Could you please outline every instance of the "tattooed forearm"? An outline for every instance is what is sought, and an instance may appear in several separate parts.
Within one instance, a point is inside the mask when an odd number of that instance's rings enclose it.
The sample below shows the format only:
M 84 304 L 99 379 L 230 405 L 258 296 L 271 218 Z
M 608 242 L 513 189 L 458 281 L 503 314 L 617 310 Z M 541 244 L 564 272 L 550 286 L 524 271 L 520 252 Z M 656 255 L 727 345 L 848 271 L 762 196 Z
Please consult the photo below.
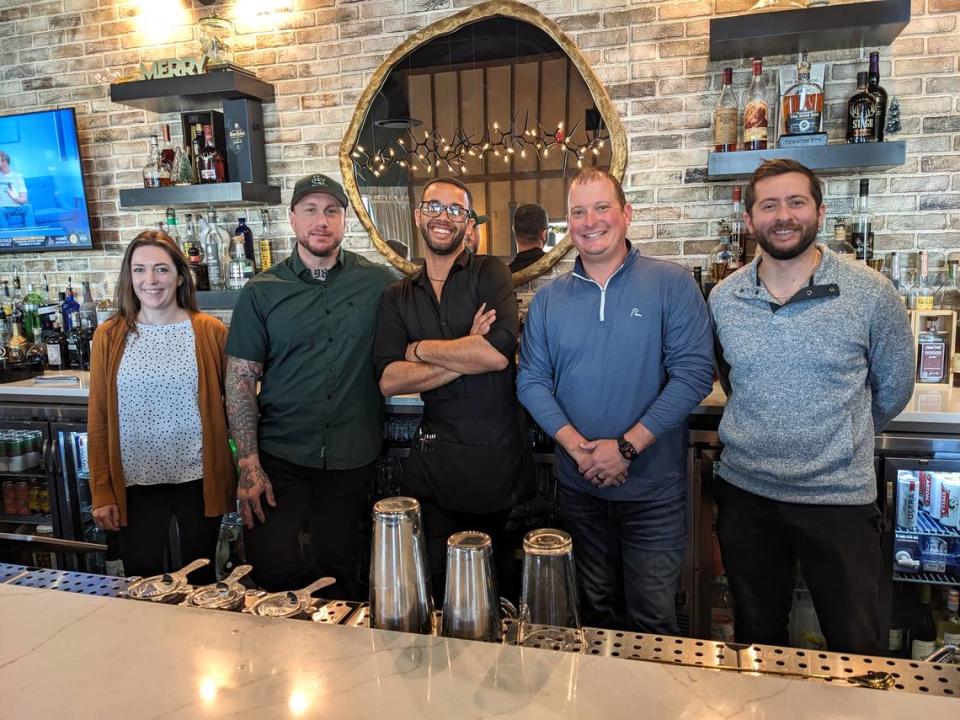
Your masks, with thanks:
M 256 385 L 262 373 L 262 364 L 228 356 L 225 383 L 226 406 L 230 432 L 237 446 L 238 458 L 241 462 L 252 456 L 256 457 L 258 452 L 258 428 L 259 416 L 257 404 Z

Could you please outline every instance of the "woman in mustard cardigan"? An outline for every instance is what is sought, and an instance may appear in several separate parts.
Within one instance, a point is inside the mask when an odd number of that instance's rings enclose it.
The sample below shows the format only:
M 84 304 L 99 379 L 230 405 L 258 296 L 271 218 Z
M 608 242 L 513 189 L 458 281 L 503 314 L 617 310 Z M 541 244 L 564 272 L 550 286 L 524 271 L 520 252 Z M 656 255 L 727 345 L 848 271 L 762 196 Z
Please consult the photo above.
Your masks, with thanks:
M 218 320 L 198 311 L 192 277 L 184 253 L 168 235 L 159 231 L 140 232 L 125 251 L 115 295 L 118 313 L 96 330 L 91 355 L 88 432 L 94 522 L 107 531 L 119 531 L 120 552 L 127 575 L 153 575 L 169 570 L 169 529 L 174 517 L 179 527 L 180 555 L 184 562 L 200 557 L 214 558 L 221 516 L 235 507 L 235 474 L 229 450 L 223 395 L 226 327 Z M 194 575 L 195 581 L 213 581 L 213 565 Z

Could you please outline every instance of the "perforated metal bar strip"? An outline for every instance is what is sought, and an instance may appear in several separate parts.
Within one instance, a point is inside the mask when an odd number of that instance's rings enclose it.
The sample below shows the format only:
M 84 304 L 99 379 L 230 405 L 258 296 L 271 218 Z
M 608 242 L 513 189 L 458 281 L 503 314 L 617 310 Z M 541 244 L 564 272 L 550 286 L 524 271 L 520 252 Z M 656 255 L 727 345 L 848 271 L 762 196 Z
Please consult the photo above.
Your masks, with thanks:
M 30 570 L 23 566 L 4 563 L 0 563 L 0 584 L 6 583 L 28 572 Z
M 41 568 L 24 568 L 25 572 L 17 577 L 11 579 L 7 584 L 46 589 L 51 589 L 82 594 L 110 597 L 119 597 L 126 589 L 130 581 L 124 578 Z

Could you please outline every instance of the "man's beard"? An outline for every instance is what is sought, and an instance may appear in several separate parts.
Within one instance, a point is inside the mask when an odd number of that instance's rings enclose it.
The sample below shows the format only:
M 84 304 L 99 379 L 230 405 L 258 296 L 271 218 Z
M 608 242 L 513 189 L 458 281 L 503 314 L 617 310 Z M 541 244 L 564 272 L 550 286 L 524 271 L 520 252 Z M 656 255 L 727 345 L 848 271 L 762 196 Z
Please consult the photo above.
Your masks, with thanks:
M 818 233 L 818 225 L 814 223 L 809 225 L 775 223 L 762 233 L 758 233 L 756 237 L 757 242 L 766 254 L 777 260 L 790 260 L 803 254 L 815 241 Z M 801 236 L 799 242 L 786 247 L 775 246 L 768 237 L 781 229 L 793 229 L 799 226 L 801 230 Z
M 318 258 L 325 258 L 336 255 L 339 253 L 342 238 L 326 249 L 322 251 L 313 250 L 309 245 L 309 237 L 303 240 L 297 239 L 298 245 L 305 251 L 311 255 Z
M 420 229 L 421 235 L 426 245 L 434 254 L 443 256 L 451 254 L 460 250 L 463 248 L 463 240 L 466 230 L 466 224 L 455 230 L 451 237 L 451 241 L 449 247 L 440 246 L 431 241 L 428 228 L 430 223 L 420 224 Z

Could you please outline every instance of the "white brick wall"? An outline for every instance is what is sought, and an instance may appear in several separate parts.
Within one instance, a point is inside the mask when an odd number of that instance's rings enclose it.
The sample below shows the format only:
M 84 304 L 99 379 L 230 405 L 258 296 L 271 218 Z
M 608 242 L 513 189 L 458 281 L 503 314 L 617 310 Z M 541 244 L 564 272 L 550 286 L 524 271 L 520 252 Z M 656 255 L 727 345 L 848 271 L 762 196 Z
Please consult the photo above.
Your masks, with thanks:
M 728 212 L 732 184 L 703 182 L 708 148 L 712 145 L 710 118 L 724 64 L 707 61 L 709 17 L 745 11 L 752 0 L 542 0 L 529 3 L 557 21 L 581 47 L 611 93 L 631 141 L 626 183 L 635 211 L 631 237 L 649 254 L 668 256 L 689 265 L 700 264 L 713 244 L 717 220 Z M 89 272 L 99 296 L 111 291 L 122 250 L 137 231 L 162 219 L 162 211 L 134 212 L 119 210 L 118 189 L 138 186 L 149 138 L 166 121 L 177 127 L 176 116 L 159 116 L 109 102 L 108 82 L 133 70 L 139 61 L 195 53 L 191 27 L 139 29 L 137 15 L 141 3 L 130 0 L 0 0 L 0 114 L 68 105 L 77 107 L 97 247 L 92 252 L 0 256 L 0 277 L 18 270 L 27 282 L 38 282 L 44 272 L 57 287 L 65 284 L 68 276 Z M 475 2 L 468 0 L 284 0 L 289 9 L 255 21 L 237 22 L 237 60 L 277 86 L 277 104 L 265 106 L 270 181 L 281 185 L 286 200 L 297 177 L 312 170 L 338 174 L 337 151 L 355 102 L 377 64 L 410 33 Z M 904 130 L 894 138 L 908 140 L 906 166 L 870 175 L 878 251 L 919 247 L 943 251 L 960 250 L 960 27 L 960 0 L 913 0 L 913 21 L 892 47 L 880 48 L 883 84 L 901 100 Z M 828 62 L 827 89 L 831 139 L 843 137 L 840 121 L 858 69 L 865 69 L 869 49 L 812 53 L 813 62 Z M 828 176 L 827 184 L 828 215 L 850 214 L 858 177 Z M 191 21 L 214 10 L 231 19 L 245 7 L 267 5 L 249 0 L 223 0 L 206 9 L 193 0 L 164 0 L 164 7 L 180 4 Z M 373 254 L 368 240 L 353 220 L 347 246 Z M 286 233 L 286 210 L 278 206 L 270 209 L 276 226 Z M 744 88 L 750 68 L 736 63 L 735 84 Z M 792 57 L 764 58 L 767 69 L 794 61 Z M 247 213 L 256 234 L 259 210 Z

